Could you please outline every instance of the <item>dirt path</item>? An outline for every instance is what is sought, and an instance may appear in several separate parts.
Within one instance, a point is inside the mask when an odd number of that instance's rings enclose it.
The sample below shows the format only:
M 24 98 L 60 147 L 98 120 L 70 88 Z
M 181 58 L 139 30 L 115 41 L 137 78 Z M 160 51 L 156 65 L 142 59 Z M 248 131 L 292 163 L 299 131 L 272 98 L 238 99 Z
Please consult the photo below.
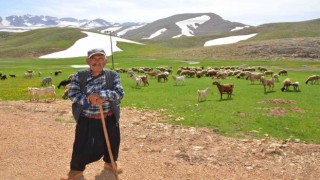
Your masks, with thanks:
M 170 179 L 174 180 L 181 179 L 185 180 L 216 179 L 318 179 L 320 175 L 320 145 L 274 141 L 269 139 L 257 140 L 244 140 L 221 137 L 209 129 L 203 128 L 199 129 L 168 125 L 158 122 L 161 118 L 157 112 L 135 110 L 123 108 L 121 122 L 122 140 L 120 153 L 119 164 L 126 171 L 119 176 L 121 180 L 151 180 Z M 32 103 L 25 101 L 0 101 L 0 180 L 17 179 L 25 180 L 36 179 L 57 180 L 68 172 L 74 134 L 74 123 L 64 123 L 72 120 L 70 109 L 71 101 L 58 101 L 51 103 Z M 84 177 L 89 180 L 103 178 L 95 176 L 101 173 L 103 162 L 99 161 L 88 166 Z

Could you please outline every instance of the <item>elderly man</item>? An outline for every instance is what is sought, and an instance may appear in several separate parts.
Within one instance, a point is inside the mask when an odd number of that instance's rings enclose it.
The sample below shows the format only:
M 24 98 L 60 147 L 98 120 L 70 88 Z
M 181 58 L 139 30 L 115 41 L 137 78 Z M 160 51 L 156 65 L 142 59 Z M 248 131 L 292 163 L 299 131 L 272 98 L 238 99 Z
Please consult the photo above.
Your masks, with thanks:
M 103 157 L 104 164 L 104 168 L 121 173 L 121 169 L 113 169 L 111 165 L 111 159 L 107 149 L 105 138 L 103 133 L 103 129 L 101 121 L 101 115 L 99 110 L 99 106 L 102 105 L 103 112 L 109 139 L 114 160 L 117 161 L 118 157 L 120 142 L 120 131 L 119 127 L 120 109 L 120 101 L 124 95 L 124 91 L 119 76 L 115 71 L 109 70 L 105 70 L 104 67 L 106 65 L 107 61 L 106 55 L 103 49 L 93 49 L 88 51 L 88 55 L 86 61 L 90 68 L 86 70 L 81 70 L 75 73 L 71 81 L 68 94 L 70 99 L 77 105 L 84 106 L 78 118 L 76 118 L 77 122 L 74 142 L 69 174 L 67 178 L 61 178 L 68 180 L 78 179 L 83 177 L 83 172 L 87 164 L 97 161 Z

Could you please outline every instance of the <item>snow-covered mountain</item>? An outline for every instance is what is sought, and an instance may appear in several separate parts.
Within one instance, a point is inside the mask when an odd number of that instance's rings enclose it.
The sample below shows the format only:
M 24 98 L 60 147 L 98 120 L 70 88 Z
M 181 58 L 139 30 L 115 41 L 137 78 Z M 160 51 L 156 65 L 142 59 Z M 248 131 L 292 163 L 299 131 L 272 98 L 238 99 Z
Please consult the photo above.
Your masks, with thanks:
M 24 27 L 73 27 L 87 29 L 95 28 L 100 27 L 104 27 L 118 25 L 123 25 L 120 23 L 112 23 L 102 19 L 97 19 L 91 20 L 85 19 L 65 18 L 60 18 L 48 16 L 22 15 L 24 16 L 11 15 L 13 16 L 4 17 L 0 17 L 0 27 Z M 129 22 L 131 23 L 122 23 L 125 25 L 129 24 L 134 25 L 138 24 L 140 23 L 135 23 Z
M 46 16 L 35 16 L 31 15 L 17 16 L 14 15 L 3 18 L 0 17 L 0 31 L 5 29 L 18 31 L 22 32 L 31 29 L 45 27 L 74 27 L 84 29 L 91 29 L 106 34 L 112 31 L 112 35 L 128 39 L 133 39 L 137 40 L 142 39 L 160 39 L 177 38 L 185 36 L 212 35 L 243 29 L 250 26 L 237 22 L 231 22 L 213 13 L 191 13 L 187 14 L 179 14 L 157 20 L 151 23 L 144 23 L 132 22 L 118 23 L 116 22 L 112 23 L 102 19 L 97 19 L 91 20 L 83 19 L 81 20 L 73 18 L 61 18 Z
M 177 38 L 185 36 L 211 35 L 229 32 L 239 30 L 251 26 L 236 22 L 232 22 L 225 20 L 219 16 L 213 13 L 194 13 L 192 14 L 180 14 L 161 19 L 145 25 L 141 26 L 124 26 L 113 30 L 113 35 L 129 39 L 160 39 Z M 103 30 L 112 31 L 111 26 Z

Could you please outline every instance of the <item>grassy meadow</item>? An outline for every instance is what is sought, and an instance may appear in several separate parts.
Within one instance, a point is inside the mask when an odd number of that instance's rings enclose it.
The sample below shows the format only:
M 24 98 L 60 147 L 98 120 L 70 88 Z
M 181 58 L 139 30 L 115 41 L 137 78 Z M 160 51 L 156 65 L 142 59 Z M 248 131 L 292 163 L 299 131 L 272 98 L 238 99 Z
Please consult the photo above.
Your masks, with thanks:
M 281 139 L 287 139 L 305 141 L 311 143 L 320 143 L 320 130 L 318 126 L 320 122 L 320 116 L 319 95 L 320 85 L 304 84 L 306 78 L 310 75 L 319 73 L 320 64 L 316 61 L 296 60 L 277 61 L 267 60 L 206 60 L 196 59 L 190 60 L 166 58 L 153 58 L 139 57 L 139 49 L 136 50 L 138 56 L 134 57 L 134 50 L 114 54 L 115 68 L 123 68 L 147 66 L 154 68 L 160 66 L 171 66 L 175 72 L 179 66 L 257 66 L 262 66 L 277 72 L 281 69 L 288 69 L 288 76 L 280 76 L 280 82 L 275 84 L 274 91 L 264 94 L 263 87 L 257 82 L 253 86 L 248 80 L 231 77 L 227 79 L 218 81 L 222 83 L 235 83 L 233 98 L 227 101 L 225 94 L 221 101 L 217 87 L 212 85 L 213 80 L 209 77 L 197 78 L 186 78 L 186 85 L 174 85 L 173 79 L 169 76 L 169 81 L 165 83 L 158 83 L 155 79 L 149 78 L 150 86 L 137 88 L 134 81 L 125 74 L 120 74 L 125 91 L 125 97 L 122 102 L 122 107 L 135 107 L 141 109 L 150 109 L 155 110 L 164 109 L 163 113 L 166 118 L 162 120 L 167 123 L 198 127 L 208 127 L 222 135 L 242 138 L 254 136 L 259 137 L 269 136 Z M 86 61 L 82 58 L 58 59 L 16 59 L 8 58 L 0 60 L 0 73 L 8 75 L 15 74 L 16 78 L 9 78 L 0 82 L 0 100 L 28 100 L 27 87 L 40 87 L 40 82 L 44 77 L 51 76 L 56 87 L 63 80 L 78 70 L 70 65 L 84 65 Z M 300 92 L 281 92 L 282 82 L 285 77 L 289 77 L 294 81 L 299 81 L 301 86 Z M 199 103 L 197 99 L 196 90 L 209 87 L 213 90 L 207 95 L 207 100 Z M 24 79 L 23 74 L 27 70 L 34 70 L 37 74 L 40 70 L 43 74 L 40 78 L 36 75 L 33 79 Z M 283 104 L 274 102 L 268 103 L 264 101 L 277 99 L 291 101 L 291 104 Z M 56 89 L 58 99 L 62 99 L 64 88 Z M 58 70 L 62 70 L 62 74 L 55 76 L 49 73 Z M 107 67 L 111 68 L 111 57 L 110 59 Z M 133 49 L 137 45 L 132 45 Z
M 317 20 L 294 23 L 276 23 L 247 28 L 243 30 L 217 35 L 190 37 L 153 41 L 142 40 L 146 45 L 123 43 L 116 44 L 125 51 L 114 53 L 114 62 L 115 68 L 126 68 L 147 66 L 154 68 L 160 66 L 171 66 L 175 75 L 179 66 L 231 66 L 256 67 L 261 66 L 276 72 L 282 69 L 288 70 L 288 75 L 280 77 L 280 82 L 275 84 L 274 91 L 265 94 L 262 85 L 258 84 L 252 85 L 248 80 L 231 77 L 227 79 L 218 81 L 222 83 L 235 83 L 233 98 L 227 101 L 225 94 L 221 101 L 217 87 L 212 85 L 213 80 L 209 77 L 197 78 L 186 78 L 186 85 L 174 85 L 171 74 L 167 83 L 159 83 L 154 79 L 149 79 L 150 86 L 136 88 L 134 81 L 125 74 L 120 74 L 125 91 L 125 97 L 122 102 L 122 107 L 135 107 L 141 109 L 163 110 L 164 118 L 162 122 L 181 125 L 199 127 L 208 127 L 222 135 L 233 137 L 246 138 L 254 136 L 260 138 L 267 136 L 285 140 L 287 139 L 304 141 L 310 143 L 320 143 L 320 95 L 320 84 L 313 85 L 304 83 L 308 76 L 319 73 L 320 67 L 319 59 L 261 58 L 253 58 L 247 59 L 237 56 L 238 46 L 228 45 L 213 47 L 202 47 L 205 41 L 225 36 L 245 34 L 258 33 L 258 35 L 246 41 L 251 43 L 281 39 L 320 39 L 319 19 Z M 77 40 L 85 36 L 79 29 L 65 28 L 47 28 L 20 33 L 8 33 L 0 32 L 0 73 L 8 75 L 8 80 L 0 80 L 0 100 L 28 100 L 27 87 L 40 87 L 41 80 L 50 75 L 56 88 L 60 82 L 79 69 L 70 67 L 74 65 L 85 65 L 85 57 L 79 58 L 57 59 L 39 59 L 35 57 L 65 49 L 70 46 Z M 300 81 L 300 92 L 281 92 L 282 82 L 287 76 L 294 82 Z M 209 87 L 213 90 L 207 95 L 207 100 L 203 102 L 197 102 L 196 90 Z M 31 79 L 24 79 L 23 74 L 28 70 L 35 70 L 36 76 Z M 56 90 L 58 99 L 62 99 L 64 88 Z M 50 73 L 61 69 L 62 74 L 55 76 Z M 11 78 L 8 74 L 15 74 L 17 78 Z M 110 60 L 106 68 L 111 68 L 111 57 Z M 37 76 L 37 72 L 42 72 L 42 77 Z M 289 49 L 293 45 L 288 45 Z

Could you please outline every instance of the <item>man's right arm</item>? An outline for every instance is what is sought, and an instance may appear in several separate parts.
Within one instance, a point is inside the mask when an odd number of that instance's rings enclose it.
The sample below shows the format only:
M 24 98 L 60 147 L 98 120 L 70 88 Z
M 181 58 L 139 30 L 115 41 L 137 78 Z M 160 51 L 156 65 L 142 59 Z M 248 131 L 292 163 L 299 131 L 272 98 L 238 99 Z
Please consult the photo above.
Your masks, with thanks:
M 70 88 L 68 92 L 69 99 L 74 102 L 78 103 L 84 106 L 84 108 L 87 108 L 89 105 L 86 95 L 81 92 L 80 87 L 79 74 L 77 71 L 77 74 L 76 72 L 71 80 L 70 84 Z

